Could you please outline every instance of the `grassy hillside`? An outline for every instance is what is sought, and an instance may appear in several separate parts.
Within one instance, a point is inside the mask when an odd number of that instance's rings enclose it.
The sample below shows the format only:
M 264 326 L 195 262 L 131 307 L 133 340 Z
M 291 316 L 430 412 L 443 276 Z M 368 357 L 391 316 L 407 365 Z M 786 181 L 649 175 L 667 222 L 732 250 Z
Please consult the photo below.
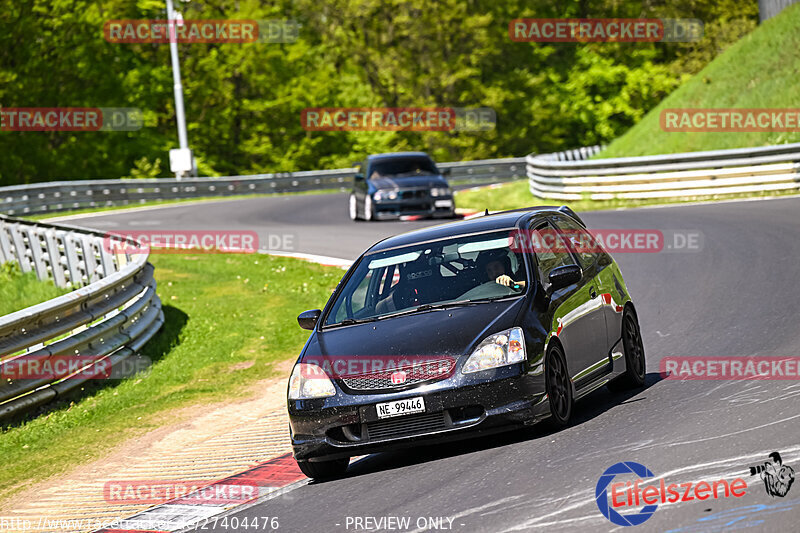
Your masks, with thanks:
M 607 150 L 597 156 L 601 158 L 646 155 L 770 145 L 800 141 L 800 132 L 713 133 L 665 132 L 660 129 L 659 117 L 662 109 L 673 108 L 800 108 L 800 84 L 797 80 L 800 73 L 800 35 L 797 30 L 800 25 L 800 5 L 793 5 L 733 45 L 690 80 L 664 100 L 635 126 L 611 144 Z

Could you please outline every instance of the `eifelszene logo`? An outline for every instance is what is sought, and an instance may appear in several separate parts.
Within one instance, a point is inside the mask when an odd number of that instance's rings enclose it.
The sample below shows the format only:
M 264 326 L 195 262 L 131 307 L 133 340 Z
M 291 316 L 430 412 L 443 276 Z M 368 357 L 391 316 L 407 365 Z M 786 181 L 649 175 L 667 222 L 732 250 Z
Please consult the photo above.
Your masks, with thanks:
M 654 477 L 654 474 L 645 466 L 635 462 L 621 462 L 613 465 L 607 469 L 599 479 L 596 488 L 596 502 L 602 514 L 614 524 L 624 526 L 629 526 L 641 524 L 650 518 L 657 508 L 655 504 L 645 506 L 637 512 L 623 516 L 613 508 L 614 501 L 613 498 L 610 507 L 609 502 L 608 487 L 616 476 L 622 474 L 633 474 L 637 476 L 641 479 Z M 639 481 L 636 484 L 637 490 Z
M 610 466 L 601 476 L 596 486 L 596 502 L 602 514 L 614 524 L 622 526 L 632 526 L 641 524 L 648 520 L 658 508 L 658 504 L 672 503 L 733 497 L 740 498 L 746 494 L 747 482 L 739 476 L 729 483 L 726 479 L 707 481 L 666 484 L 663 478 L 659 480 L 659 484 L 644 486 L 643 479 L 655 477 L 652 471 L 643 465 L 635 462 L 627 461 Z M 633 483 L 629 481 L 612 483 L 617 476 L 631 474 L 638 478 Z M 636 512 L 624 515 L 619 511 L 644 505 Z M 611 490 L 609 495 L 609 485 Z

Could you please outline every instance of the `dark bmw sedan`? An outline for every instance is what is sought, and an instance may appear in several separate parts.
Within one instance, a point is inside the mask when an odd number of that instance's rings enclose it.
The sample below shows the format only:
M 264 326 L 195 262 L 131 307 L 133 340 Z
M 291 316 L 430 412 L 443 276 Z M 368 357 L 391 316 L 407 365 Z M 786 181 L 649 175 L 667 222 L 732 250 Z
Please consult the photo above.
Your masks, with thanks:
M 404 216 L 443 217 L 453 217 L 455 213 L 455 206 L 451 189 L 443 174 L 425 152 L 399 152 L 393 153 L 372 155 L 358 165 L 358 169 L 349 201 L 349 215 L 352 220 L 375 220 L 397 218 Z
M 412 445 L 419 442 L 435 442 L 530 424 L 549 417 L 557 426 L 569 423 L 575 401 L 606 384 L 614 388 L 642 386 L 645 378 L 645 360 L 636 311 L 617 264 L 587 230 L 580 218 L 567 208 L 542 207 L 496 214 L 419 230 L 383 240 L 366 251 L 349 269 L 323 310 L 306 311 L 297 318 L 301 326 L 312 331 L 289 379 L 288 400 L 292 446 L 300 469 L 311 478 L 324 478 L 343 474 L 351 457 Z

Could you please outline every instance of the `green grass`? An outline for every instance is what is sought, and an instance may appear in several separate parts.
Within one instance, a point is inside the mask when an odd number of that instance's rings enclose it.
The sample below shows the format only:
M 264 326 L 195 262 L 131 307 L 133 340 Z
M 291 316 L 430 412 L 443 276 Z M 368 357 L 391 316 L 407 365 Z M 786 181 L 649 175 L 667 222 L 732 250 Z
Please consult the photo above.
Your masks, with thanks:
M 733 45 L 651 111 L 636 125 L 615 141 L 597 157 L 601 158 L 634 156 L 760 146 L 796 142 L 800 142 L 800 132 L 733 132 L 727 133 L 715 132 L 699 133 L 662 131 L 659 121 L 661 110 L 669 108 L 797 108 L 800 101 L 800 85 L 797 81 L 800 70 L 800 34 L 797 30 L 800 25 L 800 5 L 792 5 L 777 16 L 767 21 Z
M 52 281 L 39 281 L 34 272 L 22 273 L 16 263 L 8 262 L 0 266 L 0 317 L 5 315 L 48 300 L 67 293 L 69 289 L 58 288 Z
M 690 202 L 691 201 L 729 199 L 774 196 L 793 196 L 799 194 L 795 191 L 785 191 L 781 192 L 769 191 L 763 193 L 727 195 L 723 196 L 703 196 L 687 198 L 630 200 L 626 199 L 602 200 L 587 200 L 569 201 L 546 199 L 533 196 L 530 192 L 528 180 L 520 180 L 494 187 L 460 191 L 455 192 L 455 201 L 458 208 L 473 209 L 477 211 L 482 211 L 487 208 L 491 211 L 498 211 L 543 205 L 567 205 L 577 212 L 586 211 L 626 208 Z
M 155 362 L 147 373 L 123 381 L 91 383 L 79 396 L 46 406 L 43 412 L 3 428 L 0 433 L 0 453 L 4 466 L 0 471 L 0 498 L 5 498 L 30 485 L 107 454 L 117 444 L 175 420 L 173 412 L 188 405 L 203 408 L 217 402 L 245 396 L 255 382 L 275 375 L 274 363 L 297 357 L 309 333 L 299 328 L 295 317 L 303 310 L 322 307 L 343 273 L 341 269 L 321 266 L 295 259 L 260 255 L 166 255 L 151 255 L 166 320 L 164 327 L 145 347 L 143 354 Z
M 331 194 L 340 192 L 340 189 L 321 189 L 308 191 L 240 195 L 234 196 L 213 196 L 181 199 L 169 200 L 154 200 L 139 203 L 135 202 L 125 205 L 108 206 L 70 210 L 32 215 L 20 216 L 23 218 L 34 221 L 67 216 L 116 211 L 127 209 L 133 209 L 141 207 L 176 205 L 185 203 L 223 201 L 293 195 L 324 194 Z

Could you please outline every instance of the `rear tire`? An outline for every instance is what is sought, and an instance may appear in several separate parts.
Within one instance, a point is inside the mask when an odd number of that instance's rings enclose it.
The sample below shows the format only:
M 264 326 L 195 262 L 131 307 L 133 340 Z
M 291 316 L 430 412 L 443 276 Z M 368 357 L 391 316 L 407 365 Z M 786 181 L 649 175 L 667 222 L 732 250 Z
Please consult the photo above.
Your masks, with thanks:
M 559 346 L 553 346 L 548 352 L 546 363 L 546 388 L 550 405 L 552 423 L 557 427 L 563 427 L 567 426 L 572 415 L 574 402 L 572 387 L 564 355 Z
M 355 195 L 351 193 L 349 200 L 349 215 L 351 220 L 355 221 L 359 220 L 358 212 L 357 199 Z
M 304 475 L 310 478 L 318 480 L 328 479 L 338 477 L 345 473 L 349 464 L 349 458 L 344 458 L 328 461 L 313 462 L 305 461 L 297 461 L 298 466 Z
M 645 382 L 646 365 L 644 349 L 637 317 L 633 311 L 626 309 L 624 313 L 622 324 L 622 337 L 626 366 L 626 371 L 618 378 L 608 384 L 609 389 L 613 391 L 619 391 L 642 387 Z

